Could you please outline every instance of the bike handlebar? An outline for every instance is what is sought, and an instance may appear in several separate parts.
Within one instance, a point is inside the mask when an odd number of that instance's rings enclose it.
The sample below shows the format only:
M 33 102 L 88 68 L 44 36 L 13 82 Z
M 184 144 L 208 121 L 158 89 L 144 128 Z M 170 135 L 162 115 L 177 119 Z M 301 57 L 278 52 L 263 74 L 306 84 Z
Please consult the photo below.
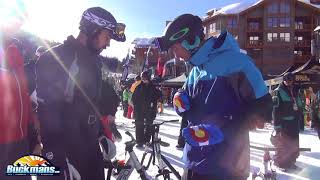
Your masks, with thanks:
M 129 136 L 130 136 L 131 140 L 131 141 L 135 141 L 135 139 L 133 135 L 128 131 L 126 131 L 125 134 Z
M 149 126 L 159 126 L 165 123 L 175 122 L 179 122 L 179 120 L 170 120 L 168 121 L 163 121 L 160 123 L 149 124 L 151 125 Z
M 274 147 L 263 147 L 252 145 L 250 145 L 250 149 L 251 148 L 264 151 L 276 151 L 276 148 Z M 300 153 L 301 152 L 306 151 L 311 151 L 311 148 L 299 148 Z

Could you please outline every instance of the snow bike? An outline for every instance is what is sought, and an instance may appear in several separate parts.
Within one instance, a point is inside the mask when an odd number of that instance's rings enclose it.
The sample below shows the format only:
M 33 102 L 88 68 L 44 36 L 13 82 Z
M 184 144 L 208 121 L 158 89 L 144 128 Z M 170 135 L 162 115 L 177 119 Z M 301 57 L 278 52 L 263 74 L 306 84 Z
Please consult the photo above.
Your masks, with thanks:
M 160 146 L 168 147 L 171 144 L 161 141 L 161 138 L 158 137 L 160 126 L 161 125 L 165 123 L 172 122 L 177 122 L 180 120 L 171 120 L 169 121 L 164 121 L 160 123 L 156 123 L 149 125 L 147 125 L 149 129 L 152 133 L 151 140 L 151 142 L 147 143 L 141 162 L 142 165 L 143 165 L 147 155 L 150 154 L 150 156 L 148 162 L 146 166 L 143 166 L 146 170 L 150 167 L 151 162 L 151 160 L 153 165 L 156 165 L 158 168 L 158 173 L 156 176 L 156 180 L 159 176 L 163 176 L 163 180 L 170 180 L 170 173 L 173 173 L 177 179 L 181 180 L 181 177 L 179 173 L 161 153 Z M 156 163 L 156 158 L 158 162 L 157 166 Z M 169 169 L 166 168 L 168 167 Z
M 125 152 L 130 154 L 129 155 L 129 160 L 128 158 L 127 162 L 116 160 L 112 162 L 109 163 L 107 168 L 109 169 L 107 177 L 107 180 L 110 180 L 112 174 L 117 177 L 115 178 L 118 180 L 128 180 L 134 169 L 139 173 L 141 180 L 150 180 L 152 179 L 146 172 L 144 168 L 140 163 L 133 149 L 136 143 L 136 141 L 132 134 L 128 131 L 124 133 L 131 137 L 130 141 L 125 142 Z

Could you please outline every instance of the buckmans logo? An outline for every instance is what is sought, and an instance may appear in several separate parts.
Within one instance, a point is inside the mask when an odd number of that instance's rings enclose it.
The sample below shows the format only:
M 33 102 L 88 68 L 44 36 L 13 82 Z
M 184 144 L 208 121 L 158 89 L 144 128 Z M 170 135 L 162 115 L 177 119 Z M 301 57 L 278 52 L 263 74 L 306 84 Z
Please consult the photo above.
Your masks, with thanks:
M 28 175 L 33 176 L 41 176 L 56 175 L 60 174 L 60 172 L 59 168 L 54 166 L 54 165 L 44 158 L 40 156 L 34 155 L 28 155 L 19 159 L 12 164 L 7 166 L 6 175 L 9 176 L 24 176 Z

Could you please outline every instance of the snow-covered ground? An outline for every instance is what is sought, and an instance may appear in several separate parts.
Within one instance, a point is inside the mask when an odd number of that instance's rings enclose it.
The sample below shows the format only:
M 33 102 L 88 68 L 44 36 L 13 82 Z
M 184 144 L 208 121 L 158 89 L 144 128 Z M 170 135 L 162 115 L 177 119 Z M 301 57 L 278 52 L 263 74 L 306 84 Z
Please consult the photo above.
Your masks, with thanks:
M 294 179 L 305 180 L 310 179 L 315 180 L 320 179 L 320 141 L 317 136 L 316 132 L 308 128 L 304 132 L 300 134 L 300 147 L 307 148 L 311 148 L 312 152 L 301 152 L 296 164 L 299 168 L 296 170 L 288 172 L 277 171 L 277 179 L 284 180 Z M 176 122 L 174 123 L 169 123 L 163 124 L 160 128 L 160 136 L 163 141 L 170 143 L 170 147 L 161 147 L 162 153 L 181 174 L 183 170 L 183 163 L 181 159 L 182 155 L 182 151 L 175 148 L 180 127 L 180 122 Z M 129 130 L 134 136 L 134 125 L 131 120 L 122 117 L 122 112 L 120 109 L 116 115 L 116 122 L 123 137 L 123 141 L 116 143 L 117 147 L 117 159 L 125 159 L 125 150 L 124 142 L 130 139 L 124 132 Z M 252 144 L 262 146 L 270 146 L 270 135 L 272 131 L 272 127 L 268 125 L 265 129 L 257 130 L 250 132 L 250 140 Z M 262 166 L 263 151 L 251 149 L 251 169 Z M 175 114 L 173 110 L 165 107 L 164 114 L 156 116 L 156 121 L 165 121 L 177 119 L 181 120 L 181 118 Z M 157 167 L 153 166 L 146 172 L 154 178 L 157 173 Z M 140 161 L 142 157 L 143 150 L 135 148 L 134 149 Z M 140 179 L 138 174 L 135 170 L 130 178 L 131 179 Z M 169 177 L 175 178 L 173 174 Z M 128 153 L 126 157 L 128 159 Z

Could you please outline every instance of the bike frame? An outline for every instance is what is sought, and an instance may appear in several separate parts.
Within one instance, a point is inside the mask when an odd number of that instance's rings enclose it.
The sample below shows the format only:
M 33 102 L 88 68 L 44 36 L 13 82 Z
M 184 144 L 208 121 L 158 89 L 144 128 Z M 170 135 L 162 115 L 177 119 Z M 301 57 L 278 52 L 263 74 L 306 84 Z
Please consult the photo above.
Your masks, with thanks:
M 148 154 L 150 154 L 150 158 L 149 158 L 147 166 L 144 166 L 146 170 L 150 167 L 151 161 L 152 161 L 154 166 L 155 164 L 156 166 L 155 159 L 157 159 L 158 165 L 158 170 L 159 174 L 156 175 L 156 177 L 161 176 L 163 176 L 165 180 L 168 179 L 168 180 L 171 178 L 170 177 L 169 173 L 173 173 L 178 179 L 181 179 L 181 177 L 177 170 L 174 169 L 174 168 L 166 158 L 161 154 L 161 150 L 160 145 L 163 144 L 169 146 L 170 144 L 161 141 L 161 138 L 159 138 L 159 134 L 160 126 L 161 125 L 166 122 L 176 122 L 179 120 L 173 120 L 169 121 L 165 121 L 161 123 L 157 124 L 153 124 L 148 128 L 152 128 L 152 136 L 151 141 L 152 142 L 147 145 L 141 161 L 142 166 L 147 155 Z M 166 170 L 167 166 L 170 170 L 170 172 L 167 168 Z
M 152 178 L 148 178 L 149 176 L 146 172 L 144 168 L 140 163 L 133 149 L 134 145 L 135 147 L 136 142 L 133 136 L 130 132 L 126 131 L 125 133 L 129 136 L 131 137 L 131 141 L 125 142 L 125 151 L 129 153 L 129 158 L 127 162 L 126 162 L 124 166 L 120 171 L 116 179 L 119 180 L 128 180 L 132 173 L 135 168 L 138 173 L 139 173 L 142 180 L 148 180 Z

